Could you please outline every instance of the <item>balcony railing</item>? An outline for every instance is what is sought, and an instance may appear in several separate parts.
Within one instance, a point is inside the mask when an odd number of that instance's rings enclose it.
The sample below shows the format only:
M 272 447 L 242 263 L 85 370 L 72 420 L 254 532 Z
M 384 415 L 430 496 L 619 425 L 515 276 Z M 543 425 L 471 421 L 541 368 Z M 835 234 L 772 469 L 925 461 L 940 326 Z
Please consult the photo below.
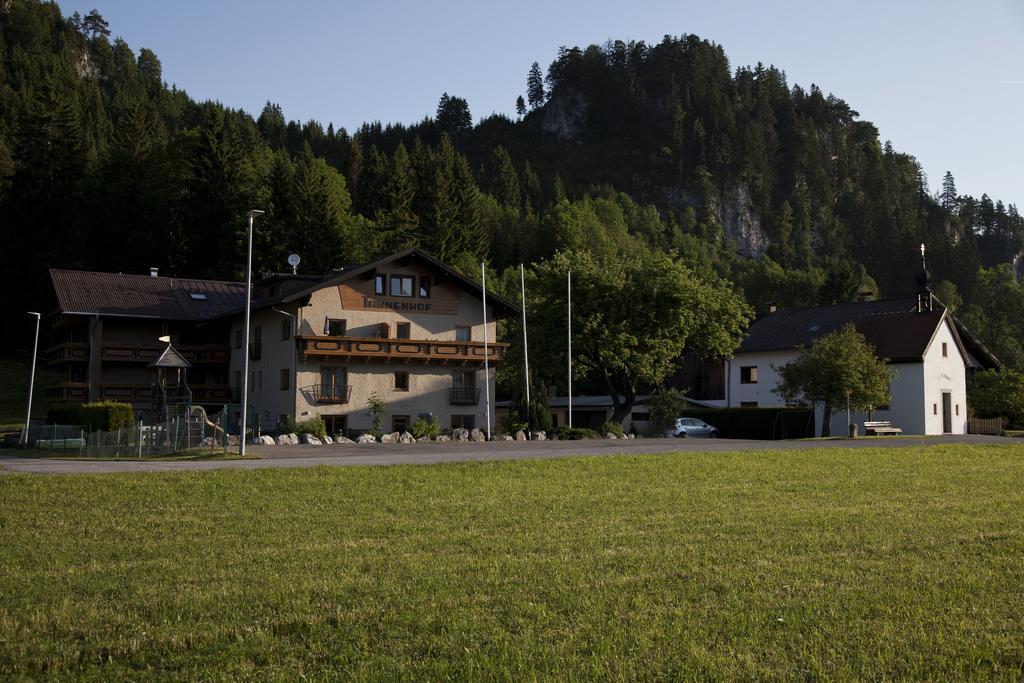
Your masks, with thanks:
M 381 361 L 400 360 L 405 362 L 416 361 L 424 363 L 454 364 L 467 365 L 484 363 L 485 355 L 491 365 L 500 363 L 508 347 L 506 343 L 489 343 L 485 352 L 483 342 L 367 338 L 355 337 L 303 336 L 298 338 L 302 352 L 307 357 L 324 357 L 351 360 Z
M 167 346 L 162 344 L 106 343 L 100 348 L 100 360 L 106 362 L 140 362 L 149 363 L 157 359 Z M 175 347 L 184 358 L 192 363 L 228 363 L 231 351 L 227 345 L 183 345 Z M 65 342 L 52 346 L 46 350 L 47 363 L 52 364 L 75 361 L 88 362 L 90 353 L 89 344 L 84 342 Z
M 303 390 L 310 395 L 314 402 L 327 404 L 332 403 L 348 403 L 351 395 L 351 385 L 313 385 Z
M 168 392 L 167 400 L 174 402 L 188 402 L 212 404 L 237 402 L 232 400 L 231 390 L 226 385 L 216 384 L 199 384 L 181 389 L 173 388 Z M 99 400 L 108 400 L 139 403 L 150 403 L 153 397 L 153 389 L 152 385 L 130 384 L 102 384 L 96 394 Z M 89 384 L 85 382 L 63 382 L 48 388 L 46 392 L 47 398 L 54 401 L 89 401 Z M 185 393 L 190 391 L 190 396 Z
M 52 386 L 46 389 L 46 398 L 52 401 L 79 401 L 84 402 L 88 400 L 89 396 L 89 385 L 85 382 L 64 382 Z
M 450 389 L 450 404 L 455 405 L 478 405 L 481 389 L 477 387 L 467 386 L 462 387 L 454 387 Z

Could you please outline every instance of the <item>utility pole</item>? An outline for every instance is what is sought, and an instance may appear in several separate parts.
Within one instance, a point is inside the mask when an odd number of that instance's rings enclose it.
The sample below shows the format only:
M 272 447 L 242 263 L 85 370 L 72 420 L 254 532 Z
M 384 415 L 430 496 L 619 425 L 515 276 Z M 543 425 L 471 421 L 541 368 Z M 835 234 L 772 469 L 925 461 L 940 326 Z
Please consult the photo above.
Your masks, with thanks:
M 22 434 L 21 443 L 22 446 L 27 445 L 28 433 L 30 425 L 34 386 L 34 380 L 36 365 L 41 314 L 37 312 L 28 312 L 29 315 L 34 315 L 36 319 L 35 339 L 33 348 L 27 411 L 26 419 Z
M 239 455 L 245 457 L 246 439 L 248 400 L 249 356 L 249 335 L 251 306 L 253 231 L 254 217 L 266 213 L 261 210 L 250 210 L 248 214 L 248 241 L 246 275 L 246 291 L 243 336 L 243 358 L 241 410 Z

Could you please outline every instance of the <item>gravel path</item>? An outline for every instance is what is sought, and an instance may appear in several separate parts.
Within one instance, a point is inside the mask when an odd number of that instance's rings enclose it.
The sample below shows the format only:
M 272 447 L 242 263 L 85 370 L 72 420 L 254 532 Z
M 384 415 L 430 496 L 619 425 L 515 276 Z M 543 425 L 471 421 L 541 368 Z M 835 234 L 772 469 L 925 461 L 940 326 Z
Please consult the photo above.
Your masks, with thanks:
M 219 469 L 254 469 L 272 467 L 311 467 L 323 465 L 384 465 L 527 459 L 546 459 L 588 455 L 647 454 L 669 452 L 712 452 L 716 451 L 888 447 L 903 447 L 945 444 L 990 444 L 1019 445 L 1024 455 L 1024 440 L 980 435 L 953 436 L 841 439 L 825 441 L 761 441 L 726 439 L 654 439 L 620 440 L 396 444 L 312 446 L 249 446 L 246 451 L 252 456 L 242 460 L 92 460 L 23 458 L 8 454 L 0 455 L 0 472 L 21 472 L 47 474 L 184 471 L 197 471 Z

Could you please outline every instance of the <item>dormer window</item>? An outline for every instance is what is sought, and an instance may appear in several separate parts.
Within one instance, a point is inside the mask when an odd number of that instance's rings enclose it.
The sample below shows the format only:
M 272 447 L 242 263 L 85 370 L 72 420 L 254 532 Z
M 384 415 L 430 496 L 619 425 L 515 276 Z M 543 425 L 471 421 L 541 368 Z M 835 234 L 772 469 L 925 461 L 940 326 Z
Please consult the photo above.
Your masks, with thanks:
M 413 297 L 414 278 L 410 276 L 392 275 L 390 285 L 390 295 L 397 297 Z

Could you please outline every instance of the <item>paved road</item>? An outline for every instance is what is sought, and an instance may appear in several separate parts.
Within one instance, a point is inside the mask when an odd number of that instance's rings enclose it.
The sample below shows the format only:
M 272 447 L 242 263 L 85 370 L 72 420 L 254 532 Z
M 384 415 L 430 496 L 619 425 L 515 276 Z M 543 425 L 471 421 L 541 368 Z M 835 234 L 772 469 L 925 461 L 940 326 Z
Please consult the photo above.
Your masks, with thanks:
M 644 454 L 668 452 L 691 452 L 827 448 L 900 447 L 945 444 L 1019 444 L 1024 454 L 1024 440 L 978 435 L 960 436 L 879 438 L 863 438 L 855 440 L 809 441 L 760 441 L 725 439 L 662 439 L 518 442 L 393 444 L 316 446 L 251 446 L 246 450 L 256 457 L 239 460 L 170 461 L 166 460 L 110 460 L 102 461 L 23 458 L 0 454 L 0 471 L 59 474 L 124 472 L 197 471 L 229 468 L 236 469 L 255 469 L 271 467 L 310 467 L 322 465 L 383 465 L 526 459 L 546 459 L 588 455 Z

